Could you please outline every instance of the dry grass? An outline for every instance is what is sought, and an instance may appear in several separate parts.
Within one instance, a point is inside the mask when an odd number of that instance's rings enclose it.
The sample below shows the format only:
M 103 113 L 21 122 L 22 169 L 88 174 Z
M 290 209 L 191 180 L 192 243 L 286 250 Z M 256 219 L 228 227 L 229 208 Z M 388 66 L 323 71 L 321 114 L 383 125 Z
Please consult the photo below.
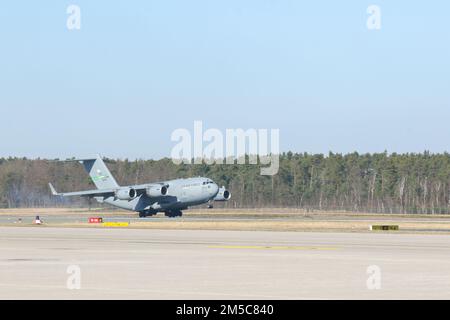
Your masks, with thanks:
M 426 223 L 416 222 L 412 223 L 406 222 L 400 223 L 387 221 L 361 222 L 350 221 L 346 222 L 338 221 L 260 221 L 257 220 L 253 221 L 177 221 L 135 222 L 130 225 L 134 227 L 159 229 L 192 229 L 225 230 L 259 230 L 282 231 L 369 231 L 370 224 L 396 224 L 400 226 L 400 230 L 435 230 L 450 231 L 450 223 Z
M 205 210 L 186 210 L 186 215 L 206 218 L 201 220 L 165 219 L 156 219 L 131 220 L 129 228 L 168 229 L 203 230 L 242 230 L 255 231 L 259 230 L 276 231 L 318 231 L 369 232 L 370 224 L 394 224 L 400 226 L 400 231 L 413 232 L 421 231 L 426 232 L 431 231 L 450 232 L 450 216 L 412 215 L 388 215 L 357 213 L 327 212 L 303 212 L 299 210 L 275 209 L 244 209 L 228 210 L 223 209 Z M 118 216 L 123 217 L 126 222 L 128 217 L 136 217 L 136 214 L 128 211 L 120 211 L 104 209 L 94 209 L 88 210 L 84 208 L 39 208 L 37 209 L 0 209 L 0 215 L 31 216 L 37 215 L 48 216 L 80 215 L 80 221 L 86 221 L 88 216 L 98 216 L 107 217 Z M 54 226 L 104 228 L 103 226 L 84 222 L 65 222 L 53 223 L 49 220 L 43 227 L 50 227 Z M 346 217 L 360 217 L 364 216 L 364 221 L 353 220 L 345 221 Z M 225 220 L 214 220 L 214 216 L 228 218 Z M 301 219 L 305 217 L 321 217 L 317 220 L 307 219 Z M 21 223 L 14 226 L 29 226 L 30 224 Z M 276 218 L 288 217 L 294 219 L 278 219 Z M 332 220 L 341 217 L 345 218 L 343 220 Z M 414 218 L 411 222 L 404 218 Z
M 355 222 L 351 221 L 347 222 L 335 221 L 240 221 L 190 221 L 174 220 L 170 219 L 166 220 L 149 220 L 143 221 L 131 221 L 129 227 L 125 228 L 144 229 L 177 230 L 218 230 L 251 231 L 305 231 L 328 232 L 369 232 L 370 222 Z M 428 233 L 437 231 L 450 233 L 450 223 L 415 223 L 403 222 L 405 223 L 395 223 L 400 226 L 400 231 L 371 231 L 376 233 L 385 232 L 395 233 L 402 232 L 419 232 Z M 75 223 L 74 221 L 69 223 L 46 223 L 45 225 L 36 227 L 72 227 L 95 228 L 108 228 L 98 224 L 90 224 L 86 222 Z M 392 222 L 383 222 L 377 221 L 372 224 L 392 224 Z M 29 226 L 32 224 L 16 224 L 16 226 Z
M 305 209 L 287 208 L 256 208 L 234 209 L 226 208 L 204 209 L 195 208 L 185 211 L 185 215 L 196 216 L 203 216 L 207 215 L 226 216 L 234 215 L 242 217 L 249 216 L 249 217 L 260 216 L 299 216 L 308 217 L 312 216 L 333 217 L 337 216 L 344 217 L 378 217 L 376 218 L 385 217 L 389 219 L 416 218 L 433 218 L 431 219 L 445 218 L 450 219 L 450 215 L 400 214 L 389 214 L 358 212 L 336 211 L 306 211 Z M 137 213 L 118 209 L 108 207 L 104 208 L 29 208 L 7 209 L 0 209 L 0 215 L 34 215 L 39 214 L 44 215 L 57 215 L 72 214 L 93 215 L 97 214 L 108 215 L 135 215 Z

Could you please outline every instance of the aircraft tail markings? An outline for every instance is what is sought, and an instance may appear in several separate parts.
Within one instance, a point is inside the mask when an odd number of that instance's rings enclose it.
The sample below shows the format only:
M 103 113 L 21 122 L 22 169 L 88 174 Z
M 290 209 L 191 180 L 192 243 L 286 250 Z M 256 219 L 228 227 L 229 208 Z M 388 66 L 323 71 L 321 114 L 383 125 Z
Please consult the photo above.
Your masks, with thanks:
M 77 159 L 63 161 L 68 162 L 76 161 L 82 163 L 86 171 L 90 176 L 97 189 L 112 189 L 120 187 L 105 164 L 103 160 L 100 155 L 97 155 L 97 158 Z

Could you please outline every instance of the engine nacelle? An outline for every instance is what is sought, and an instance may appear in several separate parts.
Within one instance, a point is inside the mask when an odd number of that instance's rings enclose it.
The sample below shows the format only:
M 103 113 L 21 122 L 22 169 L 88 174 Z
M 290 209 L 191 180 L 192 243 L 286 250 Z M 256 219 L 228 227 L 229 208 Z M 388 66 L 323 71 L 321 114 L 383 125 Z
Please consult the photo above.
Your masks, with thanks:
M 146 189 L 146 195 L 150 197 L 159 197 L 164 196 L 167 194 L 168 190 L 168 186 L 166 185 L 162 185 L 160 186 L 152 186 Z
M 231 193 L 224 187 L 220 188 L 218 193 L 214 199 L 214 201 L 227 201 L 231 199 Z
M 122 188 L 124 189 L 120 189 L 115 192 L 115 196 L 117 199 L 124 200 L 132 200 L 136 198 L 137 194 L 136 190 L 132 188 Z

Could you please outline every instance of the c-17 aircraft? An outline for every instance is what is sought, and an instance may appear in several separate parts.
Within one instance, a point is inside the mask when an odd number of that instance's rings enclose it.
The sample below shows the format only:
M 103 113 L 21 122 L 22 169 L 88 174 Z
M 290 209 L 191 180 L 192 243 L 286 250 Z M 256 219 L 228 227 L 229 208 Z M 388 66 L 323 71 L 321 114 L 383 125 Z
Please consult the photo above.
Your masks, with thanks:
M 139 217 L 144 217 L 157 214 L 159 212 L 164 212 L 166 216 L 171 217 L 182 216 L 182 210 L 186 210 L 190 207 L 207 203 L 211 201 L 227 201 L 231 199 L 231 194 L 225 187 L 219 188 L 218 185 L 208 178 L 199 177 L 195 178 L 181 179 L 139 185 L 125 186 L 120 187 L 99 155 L 94 159 L 84 159 L 68 160 L 82 163 L 98 190 L 92 190 L 64 193 L 58 193 L 50 182 L 49 184 L 52 194 L 56 196 L 78 196 L 94 198 L 100 203 L 106 203 L 124 209 L 139 212 Z

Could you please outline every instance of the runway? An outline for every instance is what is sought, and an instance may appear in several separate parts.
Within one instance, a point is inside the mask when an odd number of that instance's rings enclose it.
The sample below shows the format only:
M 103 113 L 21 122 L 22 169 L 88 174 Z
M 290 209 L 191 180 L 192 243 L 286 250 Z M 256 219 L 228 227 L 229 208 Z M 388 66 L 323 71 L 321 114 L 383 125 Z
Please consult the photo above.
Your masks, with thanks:
M 114 229 L 18 227 L 0 227 L 0 299 L 450 299 L 450 237 L 445 235 L 284 232 L 128 229 Z M 79 267 L 81 274 L 80 289 L 71 290 L 66 286 L 70 276 L 67 272 L 69 266 Z M 379 270 L 379 289 L 375 289 L 367 283 L 372 274 L 367 274 L 369 266 L 376 266 Z

